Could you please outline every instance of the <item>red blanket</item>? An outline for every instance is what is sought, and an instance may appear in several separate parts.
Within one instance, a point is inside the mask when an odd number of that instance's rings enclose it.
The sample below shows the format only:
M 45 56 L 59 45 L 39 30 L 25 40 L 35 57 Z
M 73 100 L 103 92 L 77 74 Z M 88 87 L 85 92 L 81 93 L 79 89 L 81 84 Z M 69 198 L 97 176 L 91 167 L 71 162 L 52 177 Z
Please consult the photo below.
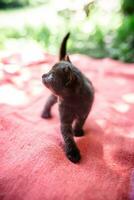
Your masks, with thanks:
M 47 98 L 50 93 L 41 83 L 41 75 L 49 69 L 56 60 L 54 56 L 44 55 L 43 59 L 25 62 L 21 55 L 15 56 L 8 58 L 4 58 L 0 67 L 0 162 L 0 200 L 94 200 L 126 200 L 131 196 L 134 200 L 133 191 L 133 183 L 131 175 L 134 164 L 134 64 L 125 64 L 108 59 L 98 60 L 91 59 L 85 56 L 75 55 L 71 57 L 72 62 L 84 72 L 92 81 L 96 89 L 96 97 L 92 111 L 88 118 L 84 127 L 85 131 L 85 136 L 80 138 L 75 138 L 82 155 L 82 161 L 78 164 L 73 164 L 66 158 L 63 149 L 63 141 L 60 133 L 59 120 L 57 105 L 53 107 L 53 118 L 49 120 L 44 120 L 40 118 L 41 111 Z

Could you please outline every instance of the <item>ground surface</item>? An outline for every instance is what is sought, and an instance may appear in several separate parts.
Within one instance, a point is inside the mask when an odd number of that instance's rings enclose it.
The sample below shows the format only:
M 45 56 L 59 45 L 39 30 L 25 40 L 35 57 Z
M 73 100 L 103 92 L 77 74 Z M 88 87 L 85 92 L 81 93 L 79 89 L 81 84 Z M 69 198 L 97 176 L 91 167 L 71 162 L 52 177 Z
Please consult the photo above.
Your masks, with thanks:
M 0 75 L 1 80 L 0 95 L 0 191 L 0 200 L 71 200 L 127 200 L 130 195 L 133 195 L 131 179 L 131 175 L 134 164 L 134 124 L 133 120 L 134 116 L 134 65 L 129 65 L 107 59 L 99 60 L 94 60 L 84 56 L 74 55 L 70 59 L 91 79 L 96 89 L 96 97 L 92 111 L 88 118 L 84 127 L 85 131 L 85 136 L 80 138 L 76 138 L 76 142 L 81 152 L 82 158 L 80 164 L 74 164 L 67 160 L 63 151 L 63 141 L 60 132 L 57 105 L 53 110 L 53 118 L 50 120 L 44 120 L 39 117 L 44 104 L 50 92 L 41 84 L 41 75 L 49 69 L 52 64 L 56 61 L 55 57 L 48 55 L 44 55 L 40 52 L 37 58 L 23 54 L 15 54 L 6 58 L 2 59 Z

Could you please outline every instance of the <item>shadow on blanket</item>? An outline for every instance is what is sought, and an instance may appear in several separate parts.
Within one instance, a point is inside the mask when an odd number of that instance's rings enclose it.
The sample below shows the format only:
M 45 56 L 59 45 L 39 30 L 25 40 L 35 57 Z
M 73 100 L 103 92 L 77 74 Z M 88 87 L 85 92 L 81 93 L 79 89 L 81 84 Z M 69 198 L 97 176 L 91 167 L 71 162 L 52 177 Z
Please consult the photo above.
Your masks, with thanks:
M 59 200 L 67 199 L 78 200 L 121 200 L 134 199 L 134 187 L 132 170 L 134 165 L 134 124 L 133 120 L 134 114 L 134 64 L 125 64 L 108 59 L 98 60 L 94 60 L 84 56 L 76 55 L 72 56 L 71 60 L 91 79 L 95 86 L 96 90 L 96 96 L 93 109 L 85 124 L 85 136 L 80 138 L 75 138 L 82 155 L 82 159 L 80 163 L 76 165 L 68 161 L 65 156 L 63 150 L 63 143 L 60 131 L 57 106 L 54 107 L 53 114 L 53 118 L 49 120 L 44 120 L 40 118 L 41 109 L 50 92 L 41 84 L 41 75 L 50 68 L 57 58 L 45 54 L 42 60 L 23 62 L 20 56 L 15 63 L 15 59 L 7 58 L 2 59 L 0 75 L 1 76 L 0 99 L 0 180 L 0 200 L 46 200 L 50 199 Z

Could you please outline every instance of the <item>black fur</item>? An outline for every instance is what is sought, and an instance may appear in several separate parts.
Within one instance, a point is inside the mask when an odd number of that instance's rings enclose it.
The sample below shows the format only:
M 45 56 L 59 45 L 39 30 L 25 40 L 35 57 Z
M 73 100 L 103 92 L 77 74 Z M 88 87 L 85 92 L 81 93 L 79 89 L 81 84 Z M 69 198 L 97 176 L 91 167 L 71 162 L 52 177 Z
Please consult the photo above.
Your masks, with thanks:
M 60 47 L 59 56 L 59 60 L 64 60 L 64 59 L 66 55 L 66 43 L 70 35 L 70 33 L 67 33 L 65 37 L 63 39 Z
M 65 144 L 65 152 L 68 159 L 75 163 L 79 162 L 80 158 L 81 158 L 79 149 L 77 147 L 73 136 L 84 136 L 83 126 L 86 119 L 91 109 L 93 103 L 94 97 L 94 89 L 92 84 L 71 62 L 69 58 L 66 54 L 66 44 L 69 36 L 69 32 L 63 39 L 60 50 L 60 61 L 54 65 L 50 71 L 42 76 L 42 82 L 52 93 L 47 102 L 43 111 L 42 116 L 44 118 L 51 118 L 51 107 L 56 103 L 58 98 L 60 119 L 61 125 L 61 131 Z M 74 121 L 74 126 L 72 125 Z

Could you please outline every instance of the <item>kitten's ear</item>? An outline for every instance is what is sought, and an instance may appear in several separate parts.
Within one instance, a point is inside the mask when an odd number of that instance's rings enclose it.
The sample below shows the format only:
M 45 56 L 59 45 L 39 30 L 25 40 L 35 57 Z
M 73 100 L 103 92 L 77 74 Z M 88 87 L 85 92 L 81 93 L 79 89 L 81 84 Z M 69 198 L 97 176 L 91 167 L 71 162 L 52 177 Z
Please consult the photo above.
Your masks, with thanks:
M 65 56 L 64 60 L 70 62 L 71 63 L 70 59 L 68 55 L 65 55 Z
M 75 81 L 75 76 L 72 71 L 70 67 L 66 67 L 64 70 L 66 74 L 68 80 L 67 81 L 66 86 L 70 85 L 71 83 Z

